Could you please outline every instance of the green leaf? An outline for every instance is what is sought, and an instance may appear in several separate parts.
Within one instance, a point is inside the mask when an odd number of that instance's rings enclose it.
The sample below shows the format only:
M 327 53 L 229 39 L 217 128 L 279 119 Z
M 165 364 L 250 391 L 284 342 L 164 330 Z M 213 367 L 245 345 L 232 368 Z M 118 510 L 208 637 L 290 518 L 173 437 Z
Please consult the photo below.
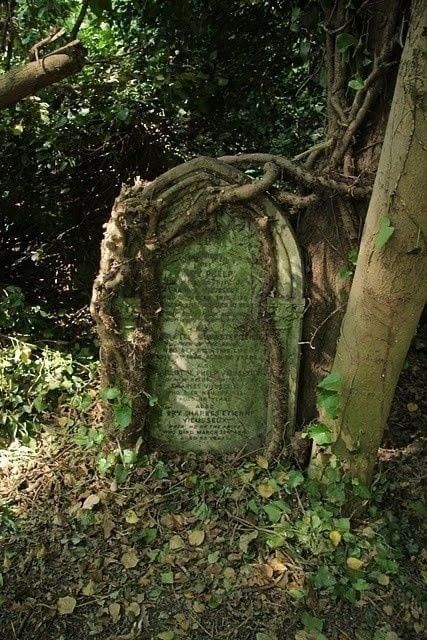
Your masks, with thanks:
M 334 528 L 340 532 L 342 534 L 349 533 L 350 529 L 350 522 L 349 518 L 340 518 L 335 520 L 334 521 Z
M 316 587 L 321 588 L 328 588 L 332 587 L 336 584 L 336 580 L 334 576 L 330 573 L 328 567 L 324 565 L 320 567 L 314 577 L 313 581 Z
M 391 224 L 390 218 L 385 217 L 381 217 L 379 227 L 379 229 L 374 242 L 375 248 L 378 250 L 382 249 L 394 233 L 395 229 Z
M 107 388 L 101 388 L 100 391 L 100 395 L 103 400 L 113 400 L 119 397 L 120 395 L 120 390 L 116 387 L 111 387 Z
M 337 392 L 340 388 L 342 380 L 342 375 L 338 372 L 332 372 L 325 377 L 317 386 L 321 389 L 328 391 L 333 391 Z
M 347 255 L 349 261 L 352 265 L 356 266 L 359 252 L 358 248 L 354 248 L 350 250 Z
M 336 45 L 338 49 L 342 53 L 346 51 L 350 48 L 356 46 L 359 40 L 351 34 L 347 33 L 340 33 L 336 39 Z
M 287 489 L 293 489 L 300 485 L 304 482 L 304 476 L 301 471 L 297 470 L 293 470 L 289 472 L 285 487 L 286 486 Z
M 336 392 L 324 392 L 318 394 L 317 400 L 319 407 L 323 408 L 328 416 L 334 419 L 338 418 L 340 411 L 340 398 Z
M 307 612 L 304 612 L 301 617 L 301 621 L 307 631 L 315 630 L 321 632 L 323 629 L 324 621 L 318 618 L 313 616 Z
M 117 464 L 114 471 L 114 476 L 117 483 L 117 484 L 121 484 L 125 482 L 128 476 L 128 472 L 123 465 L 119 464 Z
M 339 273 L 339 277 L 343 279 L 344 280 L 349 280 L 353 275 L 353 270 L 346 266 L 344 266 L 340 268 Z
M 364 86 L 364 82 L 360 75 L 356 75 L 348 82 L 348 86 L 356 91 L 362 89 Z
M 13 135 L 18 136 L 22 135 L 24 128 L 22 124 L 23 123 L 17 123 L 12 127 L 12 131 Z
M 165 572 L 161 574 L 161 583 L 164 584 L 173 584 L 174 582 L 174 577 L 172 572 Z
M 282 510 L 277 507 L 270 504 L 263 506 L 263 508 L 268 517 L 271 523 L 278 523 L 282 515 Z
M 126 402 L 122 404 L 115 405 L 113 410 L 114 418 L 116 424 L 119 428 L 123 429 L 127 428 L 130 424 L 132 419 L 132 406 Z
M 214 551 L 216 552 L 209 553 L 207 557 L 208 564 L 215 564 L 218 560 L 220 556 L 220 555 L 219 551 Z
M 158 532 L 157 528 L 153 527 L 154 528 L 148 528 L 144 529 L 141 536 L 145 543 L 149 544 L 155 540 L 157 538 Z
M 371 588 L 371 585 L 364 579 L 360 578 L 353 582 L 352 585 L 353 589 L 359 592 L 365 591 Z
M 252 499 L 248 501 L 247 506 L 248 510 L 257 515 L 258 514 L 260 510 L 260 506 L 258 502 L 253 498 Z
M 329 444 L 333 441 L 332 434 L 329 428 L 325 425 L 321 423 L 315 423 L 309 427 L 308 431 L 308 435 L 313 439 L 314 443 L 320 446 L 325 444 Z

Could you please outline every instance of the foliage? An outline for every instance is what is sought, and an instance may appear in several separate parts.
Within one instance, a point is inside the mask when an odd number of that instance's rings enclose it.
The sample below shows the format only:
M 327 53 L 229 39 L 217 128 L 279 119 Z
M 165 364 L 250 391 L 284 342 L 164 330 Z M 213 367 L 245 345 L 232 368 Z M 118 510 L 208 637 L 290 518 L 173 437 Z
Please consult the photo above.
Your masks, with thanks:
M 323 101 L 323 81 L 320 73 L 318 9 L 313 1 L 303 11 L 283 0 L 276 3 L 243 1 L 204 3 L 199 0 L 180 0 L 172 5 L 155 0 L 114 0 L 110 8 L 93 2 L 78 34 L 88 51 L 88 63 L 80 74 L 0 112 L 0 128 L 3 211 L 6 235 L 1 258 L 4 265 L 4 283 L 42 290 L 49 297 L 51 281 L 70 291 L 89 289 L 96 266 L 101 226 L 122 183 L 130 181 L 139 174 L 148 180 L 179 160 L 197 154 L 215 155 L 230 151 L 258 149 L 292 153 L 308 147 L 322 135 Z M 69 34 L 80 10 L 79 0 L 25 1 L 18 3 L 14 19 L 17 35 L 10 54 L 5 50 L 0 67 L 15 66 L 26 61 L 29 48 L 58 24 Z
M 69 405 L 81 411 L 86 410 L 93 402 L 93 395 L 89 392 L 95 376 L 97 367 L 92 357 L 76 357 L 69 353 L 65 353 L 47 346 L 34 345 L 13 337 L 0 351 L 0 411 L 1 415 L 0 436 L 2 440 L 19 438 L 24 442 L 28 442 L 49 418 L 53 414 L 58 413 L 62 404 L 65 408 Z

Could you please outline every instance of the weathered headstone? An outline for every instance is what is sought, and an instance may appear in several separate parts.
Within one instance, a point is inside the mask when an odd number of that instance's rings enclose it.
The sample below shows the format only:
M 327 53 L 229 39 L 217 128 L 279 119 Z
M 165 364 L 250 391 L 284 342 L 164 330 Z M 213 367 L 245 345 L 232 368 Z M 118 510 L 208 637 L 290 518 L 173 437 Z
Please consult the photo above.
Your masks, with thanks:
M 135 434 L 142 433 L 153 446 L 184 451 L 276 450 L 292 427 L 295 418 L 300 330 L 303 303 L 301 261 L 296 243 L 285 216 L 269 197 L 260 194 L 252 200 L 211 206 L 215 194 L 248 182 L 245 174 L 217 160 L 200 158 L 171 170 L 144 188 L 139 185 L 123 192 L 117 201 L 104 239 L 100 273 L 95 284 L 92 308 L 99 330 L 105 385 L 118 387 L 133 407 L 131 429 Z

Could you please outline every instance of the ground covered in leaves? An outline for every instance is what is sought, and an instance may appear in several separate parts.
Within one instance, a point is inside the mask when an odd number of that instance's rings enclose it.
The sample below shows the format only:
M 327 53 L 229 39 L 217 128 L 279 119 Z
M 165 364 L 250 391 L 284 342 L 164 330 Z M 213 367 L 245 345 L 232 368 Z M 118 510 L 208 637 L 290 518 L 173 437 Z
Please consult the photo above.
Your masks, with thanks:
M 114 447 L 97 422 L 96 392 L 89 388 L 76 402 L 64 404 L 55 416 L 46 417 L 47 428 L 27 448 L 17 443 L 0 451 L 0 640 L 136 640 L 223 639 L 262 640 L 409 640 L 423 637 L 422 596 L 426 577 L 421 525 L 427 511 L 422 497 L 422 462 L 420 441 L 422 360 L 415 353 L 409 361 L 392 414 L 392 431 L 387 436 L 372 490 L 343 480 L 337 469 L 333 470 L 327 496 L 299 468 L 269 463 L 262 457 L 236 456 L 220 459 L 192 455 L 174 456 L 144 455 L 137 449 Z

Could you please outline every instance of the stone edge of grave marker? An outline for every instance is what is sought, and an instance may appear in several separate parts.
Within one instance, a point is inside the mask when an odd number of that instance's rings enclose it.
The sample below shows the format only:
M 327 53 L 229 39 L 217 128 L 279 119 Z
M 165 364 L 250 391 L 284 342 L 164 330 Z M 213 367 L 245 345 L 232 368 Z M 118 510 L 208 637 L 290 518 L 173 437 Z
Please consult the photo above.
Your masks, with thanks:
M 278 204 L 269 195 L 261 194 L 253 200 L 235 204 L 234 206 L 255 207 L 259 213 L 263 213 L 275 222 L 273 235 L 275 242 L 276 256 L 287 262 L 288 270 L 279 267 L 281 263 L 278 258 L 278 291 L 294 309 L 292 328 L 288 331 L 285 349 L 288 395 L 287 401 L 288 423 L 292 431 L 296 420 L 301 333 L 302 329 L 302 318 L 304 309 L 302 261 L 295 236 L 285 215 Z M 179 193 L 193 184 L 208 181 L 214 177 L 223 185 L 242 185 L 251 181 L 249 177 L 234 167 L 214 158 L 200 156 L 169 170 L 157 178 L 144 189 L 142 197 L 152 200 L 166 202 L 172 195 L 179 199 Z

